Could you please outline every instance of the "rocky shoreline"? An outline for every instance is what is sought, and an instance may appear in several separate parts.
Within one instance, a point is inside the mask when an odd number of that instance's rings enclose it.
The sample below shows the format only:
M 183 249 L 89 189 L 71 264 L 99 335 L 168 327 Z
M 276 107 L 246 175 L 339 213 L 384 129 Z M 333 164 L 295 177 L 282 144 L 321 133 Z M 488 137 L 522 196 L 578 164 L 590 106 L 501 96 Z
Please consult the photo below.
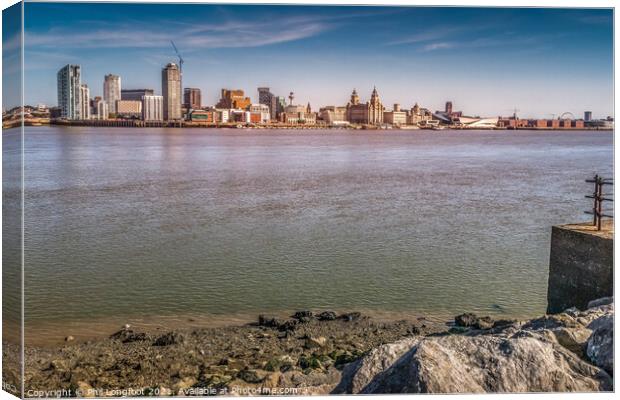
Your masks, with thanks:
M 449 393 L 546 391 L 607 391 L 613 389 L 613 300 L 606 300 L 585 311 L 572 310 L 527 321 L 497 320 L 468 314 L 458 315 L 450 326 L 430 322 L 422 319 L 381 322 L 357 313 L 347 313 L 300 311 L 286 319 L 261 314 L 256 322 L 242 326 L 177 330 L 161 333 L 142 332 L 127 325 L 106 339 L 79 343 L 71 338 L 61 347 L 26 347 L 25 385 L 27 397 L 88 396 L 195 395 L 373 393 L 438 392 Z M 19 352 L 5 351 L 3 361 L 10 364 L 12 355 Z M 5 376 L 5 381 L 12 381 L 17 377 Z

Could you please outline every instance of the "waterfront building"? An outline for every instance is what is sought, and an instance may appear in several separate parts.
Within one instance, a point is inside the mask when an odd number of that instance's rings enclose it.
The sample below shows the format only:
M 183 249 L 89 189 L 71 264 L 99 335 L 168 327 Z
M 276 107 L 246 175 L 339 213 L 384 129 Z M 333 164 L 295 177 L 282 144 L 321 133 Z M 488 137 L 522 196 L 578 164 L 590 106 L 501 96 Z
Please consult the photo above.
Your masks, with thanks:
M 448 115 L 452 114 L 453 110 L 453 105 L 452 101 L 447 101 L 445 104 L 445 110 L 444 110 L 447 115 Z
M 188 115 L 188 119 L 193 122 L 215 123 L 217 116 L 217 111 L 213 110 L 192 109 Z
M 259 104 L 266 105 L 269 109 L 271 118 L 277 118 L 278 110 L 278 105 L 276 100 L 277 96 L 270 92 L 270 88 L 266 87 L 258 87 L 259 100 Z
M 145 121 L 163 121 L 163 96 L 155 95 L 146 95 L 142 97 L 142 119 Z
M 286 101 L 285 97 L 281 96 L 274 96 L 271 100 L 271 118 L 275 120 L 279 120 L 279 117 L 282 112 L 284 112 L 284 108 L 286 107 Z
M 215 121 L 218 123 L 228 123 L 230 119 L 230 110 L 224 109 L 215 109 Z
M 401 110 L 400 104 L 394 104 L 392 111 L 384 111 L 384 122 L 388 124 L 400 126 L 401 125 L 407 125 L 407 112 Z
M 497 127 L 499 122 L 499 117 L 484 118 L 474 117 L 470 117 L 460 116 L 456 122 L 458 126 L 469 128 L 492 129 Z
M 241 109 L 230 109 L 229 112 L 229 122 L 248 123 L 250 123 L 251 119 L 251 115 L 250 111 L 245 110 Z
M 130 100 L 141 101 L 144 96 L 154 96 L 154 89 L 121 89 L 121 98 L 119 99 L 126 100 Z
M 121 78 L 117 75 L 109 74 L 104 76 L 103 99 L 108 103 L 109 107 L 110 113 L 115 114 L 116 112 L 116 101 L 121 100 Z
M 250 106 L 251 102 L 250 98 L 245 96 L 244 91 L 239 89 L 233 90 L 225 89 L 221 89 L 221 97 L 219 101 L 216 106 L 217 108 L 230 109 L 237 109 L 246 110 Z
M 96 97 L 94 101 L 93 108 L 93 118 L 96 119 L 100 120 L 104 120 L 108 119 L 109 115 L 109 107 L 106 101 L 104 100 L 100 97 Z
M 384 107 L 381 102 L 376 87 L 375 87 L 372 92 L 370 101 L 364 104 L 360 103 L 359 97 L 355 89 L 353 91 L 349 102 L 347 105 L 347 118 L 349 122 L 356 124 L 367 124 L 378 125 L 383 123 Z
M 452 124 L 458 121 L 459 118 L 463 115 L 461 111 L 453 111 L 453 105 L 452 101 L 447 101 L 445 105 L 445 109 L 442 111 L 437 111 L 432 115 L 443 124 Z
M 309 105 L 292 105 L 292 104 L 285 107 L 284 111 L 281 113 L 280 118 L 281 122 L 292 125 L 315 125 L 317 121 L 317 117 L 316 113 L 311 112 Z
M 184 88 L 184 107 L 189 110 L 192 109 L 199 109 L 202 107 L 201 102 L 201 90 L 198 88 Z
M 319 109 L 318 117 L 328 125 L 346 125 L 350 122 L 347 121 L 347 108 L 343 106 L 344 107 L 332 106 L 327 106 Z
M 587 122 L 591 121 L 592 119 L 592 112 L 590 111 L 585 111 L 584 114 L 584 121 Z
M 90 100 L 90 92 L 88 87 L 85 83 L 80 85 L 79 108 L 79 119 L 90 119 L 91 115 Z
M 163 105 L 163 116 L 164 120 L 178 120 L 182 118 L 181 109 L 181 76 L 179 67 L 174 63 L 169 63 L 166 67 L 162 69 L 162 83 Z
M 433 121 L 433 115 L 431 111 L 425 108 L 421 108 L 416 102 L 412 108 L 411 108 L 407 118 L 408 118 L 407 123 L 411 125 L 426 125 L 428 121 Z
M 74 65 L 68 64 L 59 70 L 57 74 L 57 91 L 58 105 L 60 112 L 60 118 L 73 119 L 80 119 L 80 98 L 81 76 L 81 67 L 78 65 Z
M 62 111 L 61 107 L 51 107 L 49 110 L 49 115 L 50 119 L 55 119 L 62 118 Z
M 115 105 L 116 111 L 116 116 L 120 118 L 137 119 L 142 118 L 142 101 L 130 100 L 117 100 Z
M 255 123 L 268 123 L 270 120 L 270 107 L 265 104 L 251 104 L 249 108 L 250 114 L 250 122 Z

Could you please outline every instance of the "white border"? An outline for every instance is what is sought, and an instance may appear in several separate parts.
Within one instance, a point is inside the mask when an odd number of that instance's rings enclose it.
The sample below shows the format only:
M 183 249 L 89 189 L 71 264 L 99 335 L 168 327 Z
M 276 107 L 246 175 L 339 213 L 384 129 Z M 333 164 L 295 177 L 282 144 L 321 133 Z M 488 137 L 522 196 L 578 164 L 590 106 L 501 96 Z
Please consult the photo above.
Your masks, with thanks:
M 372 1 L 364 0 L 338 0 L 334 1 L 324 0 L 305 1 L 301 0 L 230 0 L 226 1 L 190 0 L 177 1 L 173 0 L 126 1 L 121 0 L 91 1 L 91 2 L 150 3 L 199 3 L 222 4 L 277 4 L 306 5 L 372 5 L 395 6 L 444 6 L 497 7 L 544 7 L 571 8 L 615 8 L 616 2 L 609 0 L 565 0 L 561 1 L 539 0 L 504 1 L 498 0 L 449 0 L 445 1 L 431 0 L 376 0 Z M 615 394 L 587 393 L 570 393 L 568 394 L 499 394 L 477 395 L 433 395 L 433 399 L 456 399 L 460 398 L 473 399 L 481 396 L 485 399 L 547 399 L 551 400 L 570 399 L 609 399 L 614 398 Z M 411 395 L 377 395 L 372 398 L 394 400 L 411 399 Z M 618 175 L 620 169 L 616 144 L 614 142 L 614 175 Z M 618 42 L 618 31 L 614 29 L 614 78 L 618 72 L 615 54 L 616 46 Z M 14 0 L 0 0 L 2 10 L 18 2 Z M 617 81 L 614 79 L 614 117 L 618 115 L 618 107 L 615 101 L 615 93 L 618 86 Z M 14 399 L 15 397 L 5 392 L 0 392 L 0 400 L 9 399 Z M 334 396 L 318 396 L 314 398 L 324 400 L 333 400 Z M 618 288 L 618 274 L 614 274 L 614 288 Z M 614 264 L 620 249 L 615 245 L 614 254 Z M 618 16 L 614 9 L 614 27 L 617 26 Z M 618 359 L 618 346 L 615 346 L 615 359 Z M 615 337 L 615 343 L 618 343 L 618 333 L 616 328 Z M 77 0 L 65 0 L 61 2 L 82 2 Z M 30 2 L 40 2 L 45 0 L 26 0 Z M 289 397 L 293 399 L 300 397 Z

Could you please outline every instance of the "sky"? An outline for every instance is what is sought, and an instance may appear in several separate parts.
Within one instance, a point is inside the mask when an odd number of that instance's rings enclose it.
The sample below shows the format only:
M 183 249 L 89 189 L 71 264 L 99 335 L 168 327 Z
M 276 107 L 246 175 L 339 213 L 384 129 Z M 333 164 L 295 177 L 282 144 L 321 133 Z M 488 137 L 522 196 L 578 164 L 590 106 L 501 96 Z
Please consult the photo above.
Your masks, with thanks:
M 3 40 L 2 53 L 3 62 L 2 71 L 2 108 L 7 110 L 22 104 L 21 92 L 21 87 L 22 75 L 20 43 L 21 23 L 21 5 L 17 4 L 3 10 L 2 17 L 2 36 Z
M 295 92 L 295 104 L 311 103 L 313 110 L 326 105 L 346 105 L 353 88 L 357 89 L 362 101 L 367 101 L 375 85 L 387 109 L 395 102 L 408 109 L 416 102 L 432 110 L 443 109 L 445 101 L 453 100 L 455 110 L 462 110 L 465 114 L 487 116 L 510 115 L 516 107 L 520 116 L 546 118 L 570 112 L 580 117 L 585 110 L 591 110 L 596 118 L 613 114 L 613 17 L 611 9 L 410 7 L 201 5 L 197 4 L 37 3 L 25 4 L 25 103 L 56 105 L 56 72 L 68 63 L 82 65 L 82 81 L 91 87 L 91 96 L 102 95 L 104 74 L 120 74 L 123 88 L 151 88 L 161 94 L 161 67 L 178 59 L 169 41 L 173 39 L 184 59 L 183 86 L 201 88 L 204 105 L 217 103 L 221 88 L 242 89 L 258 103 L 257 87 L 268 86 L 277 95 L 287 96 L 290 91 Z

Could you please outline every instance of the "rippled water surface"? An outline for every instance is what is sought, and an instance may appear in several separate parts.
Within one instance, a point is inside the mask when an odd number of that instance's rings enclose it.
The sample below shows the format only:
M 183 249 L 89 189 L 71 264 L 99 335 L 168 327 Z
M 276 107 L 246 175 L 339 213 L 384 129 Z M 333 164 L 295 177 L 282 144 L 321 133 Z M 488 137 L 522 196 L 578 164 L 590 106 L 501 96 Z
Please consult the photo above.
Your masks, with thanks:
M 32 326 L 50 321 L 68 322 L 95 318 L 169 316 L 190 314 L 229 315 L 308 308 L 354 309 L 409 313 L 454 313 L 466 311 L 519 316 L 539 314 L 545 311 L 550 225 L 585 220 L 583 212 L 589 205 L 583 196 L 590 189 L 582 180 L 596 172 L 609 175 L 612 170 L 612 132 L 415 131 L 397 132 L 218 130 L 36 127 L 26 129 L 25 207 L 26 253 L 26 319 Z

